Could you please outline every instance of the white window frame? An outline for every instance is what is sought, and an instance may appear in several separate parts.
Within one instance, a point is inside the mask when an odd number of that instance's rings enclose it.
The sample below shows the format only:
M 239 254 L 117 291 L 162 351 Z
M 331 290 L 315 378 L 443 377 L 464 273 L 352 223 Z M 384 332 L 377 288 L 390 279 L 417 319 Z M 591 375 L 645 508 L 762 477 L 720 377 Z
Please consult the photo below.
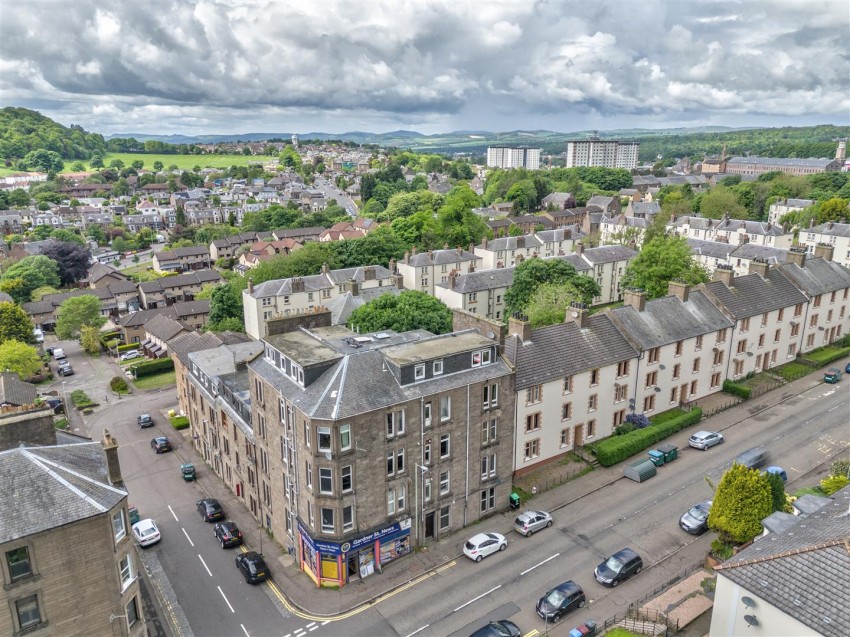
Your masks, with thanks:
M 451 419 L 451 395 L 447 395 L 440 398 L 440 421 L 445 422 Z
M 439 480 L 440 478 L 439 491 L 440 495 L 444 495 L 449 493 L 451 488 L 451 481 L 450 470 L 447 470 L 440 473 Z
M 426 373 L 425 364 L 417 364 L 414 368 L 414 380 L 421 380 L 425 379 Z
M 352 448 L 351 428 L 351 424 L 344 424 L 340 426 L 339 431 L 340 451 L 346 451 Z
M 449 457 L 451 454 L 451 433 L 441 434 L 440 441 L 440 457 L 441 459 Z M 447 452 L 443 453 L 443 443 L 444 439 L 446 443 L 446 451 Z
M 319 493 L 324 494 L 333 495 L 333 469 L 328 467 L 319 467 Z M 325 490 L 325 482 L 329 483 L 329 488 Z
M 321 532 L 324 533 L 331 534 L 335 532 L 335 513 L 333 508 L 327 507 L 321 507 L 320 512 Z M 326 525 L 325 520 L 325 512 L 330 512 L 331 521 L 330 525 Z
M 320 426 L 317 429 L 317 447 L 319 452 L 332 452 L 332 431 L 330 427 Z M 327 445 L 323 447 L 322 441 L 323 435 L 326 439 Z
M 121 591 L 124 591 L 131 585 L 135 578 L 133 574 L 133 566 L 131 554 L 128 552 L 119 562 L 119 575 L 121 582 Z
M 124 538 L 127 534 L 125 518 L 123 513 L 123 509 L 120 509 L 114 513 L 112 517 L 112 522 L 115 542 L 117 542 Z M 120 521 L 120 528 L 116 528 L 116 522 Z
M 440 360 L 434 361 L 432 367 L 432 374 L 435 376 L 443 374 L 443 361 L 441 358 Z
M 342 525 L 343 531 L 351 531 L 354 527 L 355 523 L 354 518 L 355 513 L 353 505 L 349 505 L 342 508 Z M 348 512 L 350 520 L 346 521 L 346 512 Z
M 353 465 L 346 465 L 341 468 L 341 489 L 342 493 L 347 493 L 353 490 Z M 349 484 L 348 488 L 345 488 L 345 480 L 347 474 Z

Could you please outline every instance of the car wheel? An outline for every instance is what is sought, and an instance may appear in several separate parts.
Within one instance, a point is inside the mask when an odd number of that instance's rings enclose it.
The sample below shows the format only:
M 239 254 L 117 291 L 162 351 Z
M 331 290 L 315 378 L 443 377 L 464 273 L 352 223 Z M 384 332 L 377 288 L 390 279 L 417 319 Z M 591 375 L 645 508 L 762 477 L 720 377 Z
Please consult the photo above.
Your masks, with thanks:
M 533 532 L 530 528 L 526 533 L 525 536 L 527 538 L 532 536 Z
M 636 569 L 635 574 L 639 574 L 642 570 L 642 566 L 640 566 Z
M 611 585 L 613 587 L 614 587 L 618 586 L 619 582 L 619 580 L 615 579 L 613 579 Z
M 225 547 L 225 543 L 224 540 L 221 540 L 220 543 L 222 549 L 226 548 Z
M 504 551 L 506 549 L 507 545 L 506 543 L 500 546 L 499 551 Z M 529 534 L 530 536 L 530 531 Z
M 579 603 L 579 606 L 577 607 L 581 608 L 585 607 L 587 601 L 583 600 Z
M 479 563 L 482 561 L 483 557 L 480 555 L 478 555 L 475 559 L 476 562 Z
M 552 526 L 553 525 L 553 521 L 551 520 L 549 520 L 546 526 L 548 528 Z

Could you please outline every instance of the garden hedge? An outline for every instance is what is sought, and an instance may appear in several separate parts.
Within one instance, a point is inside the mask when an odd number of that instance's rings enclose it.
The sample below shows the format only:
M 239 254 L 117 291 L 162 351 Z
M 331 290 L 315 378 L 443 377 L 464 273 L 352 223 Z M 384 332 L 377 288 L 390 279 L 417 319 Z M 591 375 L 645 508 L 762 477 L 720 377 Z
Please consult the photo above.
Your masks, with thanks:
M 602 466 L 609 467 L 642 451 L 686 427 L 694 424 L 700 421 L 702 417 L 702 409 L 696 406 L 691 411 L 683 413 L 678 417 L 667 420 L 662 423 L 633 431 L 622 435 L 610 437 L 592 445 L 591 449 Z
M 129 343 L 131 344 L 118 345 L 116 349 L 119 353 L 123 353 L 128 351 L 137 350 L 140 348 L 140 343 Z
M 190 423 L 188 418 L 184 416 L 176 416 L 170 418 L 172 426 L 176 430 L 182 430 L 188 428 Z
M 723 383 L 722 390 L 726 393 L 739 397 L 745 400 L 749 399 L 751 394 L 751 388 L 741 385 L 727 379 Z
M 833 345 L 824 347 L 806 354 L 805 358 L 812 361 L 821 366 L 824 366 L 834 361 L 844 357 L 850 354 L 850 347 L 837 347 Z
M 168 358 L 162 358 L 138 363 L 129 367 L 133 372 L 137 378 L 148 376 L 167 371 L 174 371 L 174 363 L 172 359 Z

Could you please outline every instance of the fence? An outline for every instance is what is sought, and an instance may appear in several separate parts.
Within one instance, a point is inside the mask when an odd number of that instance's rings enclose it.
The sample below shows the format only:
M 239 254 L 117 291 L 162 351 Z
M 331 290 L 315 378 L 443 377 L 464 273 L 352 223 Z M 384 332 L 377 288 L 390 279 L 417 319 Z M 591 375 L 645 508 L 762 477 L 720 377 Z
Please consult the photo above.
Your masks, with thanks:
M 668 579 L 653 590 L 629 605 L 627 612 L 639 610 L 643 606 L 650 600 L 656 597 L 678 582 L 688 577 L 698 570 L 704 568 L 704 557 L 697 561 L 693 562 L 688 566 L 672 577 Z
M 647 635 L 674 635 L 678 633 L 678 622 L 671 622 L 662 611 L 655 610 L 651 611 L 643 610 L 629 610 L 624 613 L 616 615 L 604 621 L 600 629 L 603 634 L 608 630 L 616 626 L 620 626 L 632 632 Z
M 566 468 L 553 475 L 542 479 L 531 475 L 523 476 L 514 480 L 514 485 L 531 494 L 537 494 L 560 486 L 593 470 L 593 466 L 575 466 L 577 467 Z

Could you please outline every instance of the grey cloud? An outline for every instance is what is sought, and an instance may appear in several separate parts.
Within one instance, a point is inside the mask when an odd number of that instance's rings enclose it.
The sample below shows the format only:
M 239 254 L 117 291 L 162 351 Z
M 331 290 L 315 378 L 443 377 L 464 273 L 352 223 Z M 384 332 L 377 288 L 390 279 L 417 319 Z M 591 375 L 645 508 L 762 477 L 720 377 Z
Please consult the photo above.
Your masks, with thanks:
M 380 123 L 384 128 L 423 125 L 433 128 L 528 128 L 527 122 L 562 130 L 567 120 L 611 127 L 669 120 L 736 124 L 747 112 L 792 118 L 804 115 L 839 122 L 846 118 L 850 88 L 846 35 L 850 21 L 842 2 L 753 0 L 686 3 L 663 0 L 630 1 L 514 0 L 444 4 L 394 1 L 348 2 L 154 0 L 146 3 L 96 3 L 90 0 L 16 3 L 0 0 L 0 91 L 8 105 L 62 104 L 42 110 L 106 133 L 136 125 L 138 132 L 175 132 L 206 125 L 214 132 L 293 129 L 293 121 L 311 128 L 364 128 L 358 121 Z

